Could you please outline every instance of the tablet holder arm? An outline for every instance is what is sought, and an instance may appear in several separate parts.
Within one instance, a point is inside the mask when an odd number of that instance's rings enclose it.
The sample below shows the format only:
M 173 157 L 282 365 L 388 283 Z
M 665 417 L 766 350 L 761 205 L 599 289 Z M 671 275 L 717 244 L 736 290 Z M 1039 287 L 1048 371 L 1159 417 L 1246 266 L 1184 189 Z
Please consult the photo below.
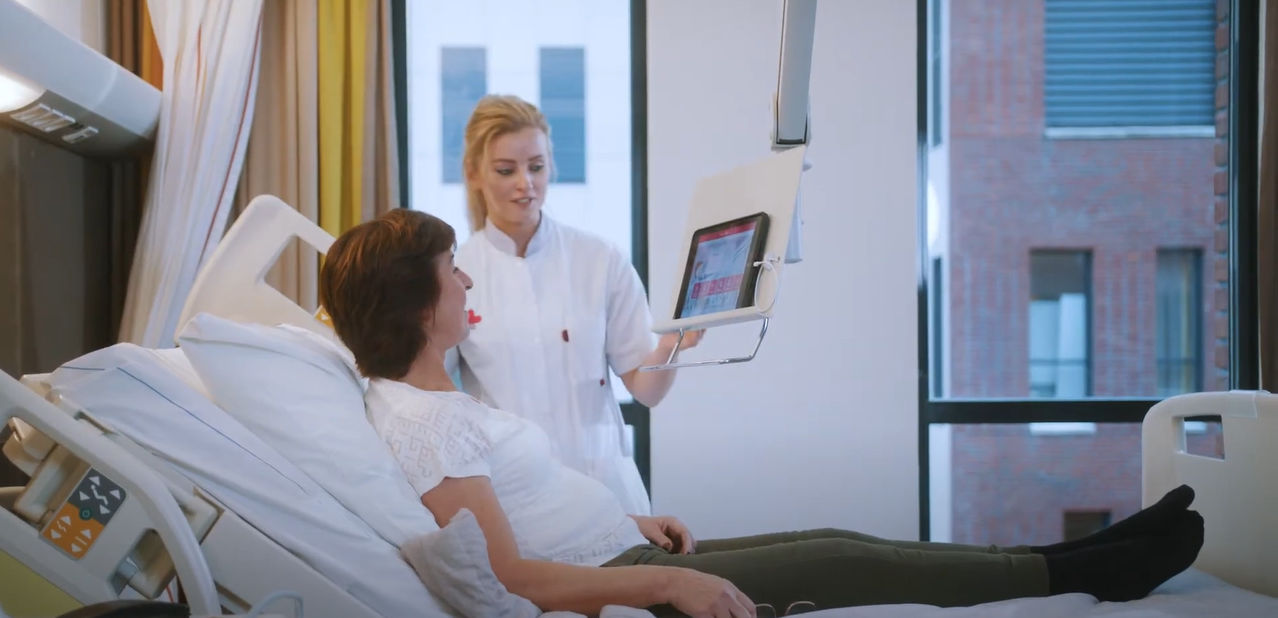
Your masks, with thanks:
M 763 316 L 761 327 L 753 348 L 747 356 L 742 356 L 687 362 L 677 362 L 682 342 L 688 329 L 678 329 L 678 339 L 665 364 L 643 366 L 639 367 L 639 372 L 646 372 L 704 366 L 735 364 L 753 360 L 761 346 L 768 329 L 770 318 L 765 315 L 774 307 L 781 288 L 781 281 L 777 265 L 782 262 L 782 258 L 767 253 L 762 261 L 754 262 L 754 266 L 759 267 L 754 288 L 754 306 L 759 314 Z M 771 272 L 776 279 L 776 285 L 767 308 L 759 309 L 759 285 L 764 272 Z

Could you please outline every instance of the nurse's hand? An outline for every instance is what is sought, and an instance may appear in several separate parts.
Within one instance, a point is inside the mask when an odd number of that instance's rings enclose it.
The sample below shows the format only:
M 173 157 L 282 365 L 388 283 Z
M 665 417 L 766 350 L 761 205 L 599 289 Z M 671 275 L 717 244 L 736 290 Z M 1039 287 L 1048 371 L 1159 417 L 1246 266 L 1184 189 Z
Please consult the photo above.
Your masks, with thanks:
M 644 537 L 656 545 L 672 553 L 689 554 L 695 551 L 696 542 L 688 528 L 677 518 L 670 516 L 655 517 L 637 516 L 632 516 Z
M 670 352 L 674 350 L 677 343 L 681 351 L 694 348 L 698 345 L 705 333 L 705 329 L 700 329 L 693 331 L 689 331 L 684 334 L 682 342 L 679 343 L 679 333 L 669 333 L 662 335 L 659 341 L 659 349 L 664 355 L 668 356 Z

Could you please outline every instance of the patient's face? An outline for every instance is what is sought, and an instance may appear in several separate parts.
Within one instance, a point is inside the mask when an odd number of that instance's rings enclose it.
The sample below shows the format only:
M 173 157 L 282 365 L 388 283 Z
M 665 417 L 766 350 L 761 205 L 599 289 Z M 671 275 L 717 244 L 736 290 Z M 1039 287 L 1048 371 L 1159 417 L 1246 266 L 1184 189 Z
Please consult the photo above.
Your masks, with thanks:
M 449 251 L 436 258 L 436 265 L 440 286 L 440 297 L 431 321 L 428 327 L 428 337 L 430 344 L 442 351 L 453 347 L 465 340 L 471 327 L 469 323 L 466 307 L 467 290 L 474 284 L 468 275 L 454 264 L 453 252 Z
M 500 228 L 515 229 L 538 222 L 549 181 L 550 160 L 547 136 L 538 128 L 528 128 L 518 132 L 501 135 L 491 142 L 478 171 L 471 181 L 482 189 L 488 205 L 488 215 Z

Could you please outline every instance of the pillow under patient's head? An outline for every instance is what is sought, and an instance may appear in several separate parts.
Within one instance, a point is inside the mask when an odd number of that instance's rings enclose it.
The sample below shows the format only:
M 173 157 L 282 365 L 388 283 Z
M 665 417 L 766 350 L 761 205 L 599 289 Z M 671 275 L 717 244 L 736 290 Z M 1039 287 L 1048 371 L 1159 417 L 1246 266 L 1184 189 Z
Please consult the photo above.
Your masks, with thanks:
M 389 449 L 365 418 L 364 384 L 347 351 L 323 336 L 298 327 L 241 323 L 201 313 L 188 322 L 178 340 L 213 401 L 301 470 L 385 539 L 398 547 L 408 539 L 439 529 L 432 515 L 425 509 Z

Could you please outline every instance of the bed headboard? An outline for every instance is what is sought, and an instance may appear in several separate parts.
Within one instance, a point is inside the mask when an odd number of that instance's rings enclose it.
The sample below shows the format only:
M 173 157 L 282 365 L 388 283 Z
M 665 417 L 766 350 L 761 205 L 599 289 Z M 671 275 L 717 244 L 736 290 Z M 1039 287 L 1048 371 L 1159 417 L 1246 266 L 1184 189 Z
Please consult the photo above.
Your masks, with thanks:
M 1232 391 L 1185 394 L 1164 400 L 1153 407 L 1144 418 L 1142 442 L 1143 502 L 1147 507 L 1176 486 L 1186 484 L 1195 489 L 1196 497 L 1193 507 L 1205 517 L 1206 542 L 1194 567 L 1236 586 L 1278 598 L 1278 395 L 1262 391 Z M 1187 453 L 1184 423 L 1186 416 L 1221 416 L 1224 436 L 1224 460 Z
M 332 335 L 331 331 L 313 315 L 267 283 L 265 278 L 282 253 L 295 237 L 324 255 L 335 238 L 274 195 L 262 195 L 253 199 L 218 245 L 196 278 L 179 320 L 178 335 L 191 318 L 200 313 L 206 313 L 227 319 L 272 325 L 285 323 L 312 330 L 327 337 Z

